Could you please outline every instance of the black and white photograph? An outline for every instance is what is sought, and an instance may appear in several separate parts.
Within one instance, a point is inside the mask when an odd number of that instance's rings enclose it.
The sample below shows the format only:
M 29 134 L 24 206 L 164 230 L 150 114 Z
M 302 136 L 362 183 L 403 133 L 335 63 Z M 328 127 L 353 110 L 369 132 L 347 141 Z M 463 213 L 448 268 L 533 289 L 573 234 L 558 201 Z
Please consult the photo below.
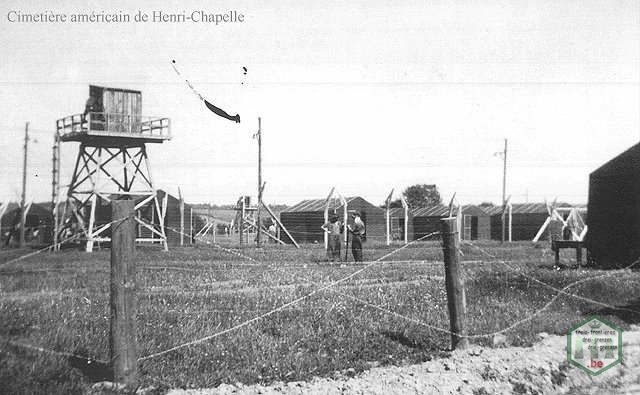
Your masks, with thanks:
M 0 5 L 0 394 L 137 394 L 142 395 L 289 394 L 640 394 L 640 0 L 355 0 L 351 1 L 109 0 L 3 0 Z

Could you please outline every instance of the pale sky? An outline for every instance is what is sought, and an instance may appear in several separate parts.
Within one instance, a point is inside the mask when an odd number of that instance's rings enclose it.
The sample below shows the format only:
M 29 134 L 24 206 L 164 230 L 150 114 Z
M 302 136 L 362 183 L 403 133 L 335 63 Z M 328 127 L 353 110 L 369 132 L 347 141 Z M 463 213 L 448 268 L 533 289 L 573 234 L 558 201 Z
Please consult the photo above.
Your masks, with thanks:
M 149 148 L 156 186 L 176 194 L 179 185 L 188 202 L 233 203 L 241 194 L 257 195 L 257 143 L 250 137 L 257 129 L 257 116 L 263 117 L 263 177 L 267 184 L 265 202 L 293 204 L 302 199 L 325 197 L 333 185 L 343 195 L 359 195 L 379 205 L 393 187 L 398 191 L 414 183 L 437 184 L 445 201 L 456 191 L 460 203 L 501 202 L 502 160 L 493 154 L 502 149 L 504 137 L 509 139 L 507 192 L 515 203 L 557 199 L 579 204 L 587 201 L 588 173 L 637 142 L 640 136 L 640 1 L 353 1 L 349 2 L 309 1 L 212 2 L 208 1 L 148 2 L 70 1 L 63 5 L 25 0 L 0 3 L 0 153 L 4 166 L 0 166 L 0 201 L 20 199 L 24 123 L 29 120 L 32 131 L 28 159 L 28 200 L 45 201 L 51 197 L 51 150 L 55 120 L 84 110 L 89 84 L 142 90 L 143 114 L 170 117 L 173 140 Z M 216 25 L 207 23 L 10 23 L 6 16 L 11 10 L 26 13 L 53 12 L 66 14 L 92 11 L 190 13 L 195 9 L 219 14 L 233 9 L 245 16 L 242 23 Z M 231 114 L 240 113 L 243 122 L 236 124 L 210 113 L 170 68 L 172 58 L 205 97 Z M 69 183 L 78 143 L 63 143 L 62 182 Z

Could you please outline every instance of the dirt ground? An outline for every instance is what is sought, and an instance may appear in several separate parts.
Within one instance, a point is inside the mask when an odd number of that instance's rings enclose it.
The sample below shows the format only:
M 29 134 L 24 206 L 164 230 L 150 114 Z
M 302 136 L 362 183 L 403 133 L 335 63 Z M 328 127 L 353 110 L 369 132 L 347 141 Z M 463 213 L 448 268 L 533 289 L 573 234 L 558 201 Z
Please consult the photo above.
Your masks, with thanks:
M 455 351 L 449 358 L 437 359 L 420 364 L 398 367 L 377 367 L 356 376 L 349 370 L 336 374 L 336 378 L 319 378 L 309 382 L 274 383 L 268 386 L 257 385 L 245 386 L 239 383 L 235 385 L 224 385 L 211 389 L 185 390 L 171 390 L 169 394 L 176 395 L 251 394 L 456 394 L 548 394 L 640 394 L 640 326 L 634 326 L 623 334 L 623 362 L 594 377 L 575 367 L 568 365 L 566 358 L 566 337 L 540 334 L 541 340 L 530 348 L 513 347 L 497 348 L 473 348 L 462 351 Z

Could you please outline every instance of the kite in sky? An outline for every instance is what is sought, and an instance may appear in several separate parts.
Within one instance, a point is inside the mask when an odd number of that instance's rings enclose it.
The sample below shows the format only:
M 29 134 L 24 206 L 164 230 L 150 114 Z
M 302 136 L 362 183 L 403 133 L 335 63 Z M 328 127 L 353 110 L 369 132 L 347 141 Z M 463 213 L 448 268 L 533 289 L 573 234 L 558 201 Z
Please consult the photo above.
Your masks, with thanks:
M 240 118 L 239 113 L 233 116 L 221 109 L 205 99 L 193 86 L 186 78 L 184 78 L 175 65 L 175 60 L 172 61 L 172 66 L 175 72 L 182 78 L 183 78 L 188 86 L 196 96 L 198 96 L 200 100 L 202 100 L 207 108 L 214 113 L 219 116 L 235 122 L 240 124 Z

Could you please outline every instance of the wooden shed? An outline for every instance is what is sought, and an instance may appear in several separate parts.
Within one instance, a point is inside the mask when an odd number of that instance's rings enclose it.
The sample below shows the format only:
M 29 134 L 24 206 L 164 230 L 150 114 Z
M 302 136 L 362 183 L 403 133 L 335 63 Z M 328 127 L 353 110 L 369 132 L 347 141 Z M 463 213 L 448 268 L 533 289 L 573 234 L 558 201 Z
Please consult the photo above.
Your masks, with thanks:
M 596 266 L 603 268 L 618 268 L 628 265 L 640 256 L 640 144 L 637 144 L 606 163 L 590 174 L 588 208 L 586 244 L 592 261 Z
M 324 242 L 324 233 L 321 227 L 324 222 L 325 199 L 313 199 L 311 200 L 304 200 L 293 206 L 284 210 L 280 214 L 280 220 L 298 243 L 320 243 Z M 347 203 L 347 209 L 350 211 L 357 210 L 361 213 L 361 217 L 365 224 L 366 228 L 367 240 L 374 240 L 383 242 L 386 238 L 386 226 L 385 211 L 381 208 L 373 205 L 361 197 L 350 197 L 345 199 Z M 341 203 L 332 200 L 329 211 L 337 213 L 342 221 L 343 213 L 343 207 Z M 290 242 L 284 235 L 284 241 Z
M 549 216 L 546 203 L 526 203 L 522 204 L 512 204 L 512 241 L 520 241 L 533 240 L 537 233 Z M 485 210 L 490 215 L 491 239 L 498 240 L 502 240 L 502 214 L 503 210 L 502 206 L 495 206 Z M 562 224 L 557 221 L 552 221 L 543 234 L 540 240 L 548 240 L 552 238 L 562 239 Z M 565 203 L 558 203 L 557 207 L 570 207 Z
M 464 205 L 462 208 L 462 224 L 461 235 L 463 240 L 488 240 L 490 237 L 490 222 L 489 215 L 480 207 L 473 205 Z M 441 219 L 449 216 L 449 207 L 444 205 L 437 205 L 435 206 L 419 208 L 412 210 L 413 221 L 414 239 L 419 239 L 431 233 L 441 231 Z M 458 213 L 454 212 L 454 216 Z

